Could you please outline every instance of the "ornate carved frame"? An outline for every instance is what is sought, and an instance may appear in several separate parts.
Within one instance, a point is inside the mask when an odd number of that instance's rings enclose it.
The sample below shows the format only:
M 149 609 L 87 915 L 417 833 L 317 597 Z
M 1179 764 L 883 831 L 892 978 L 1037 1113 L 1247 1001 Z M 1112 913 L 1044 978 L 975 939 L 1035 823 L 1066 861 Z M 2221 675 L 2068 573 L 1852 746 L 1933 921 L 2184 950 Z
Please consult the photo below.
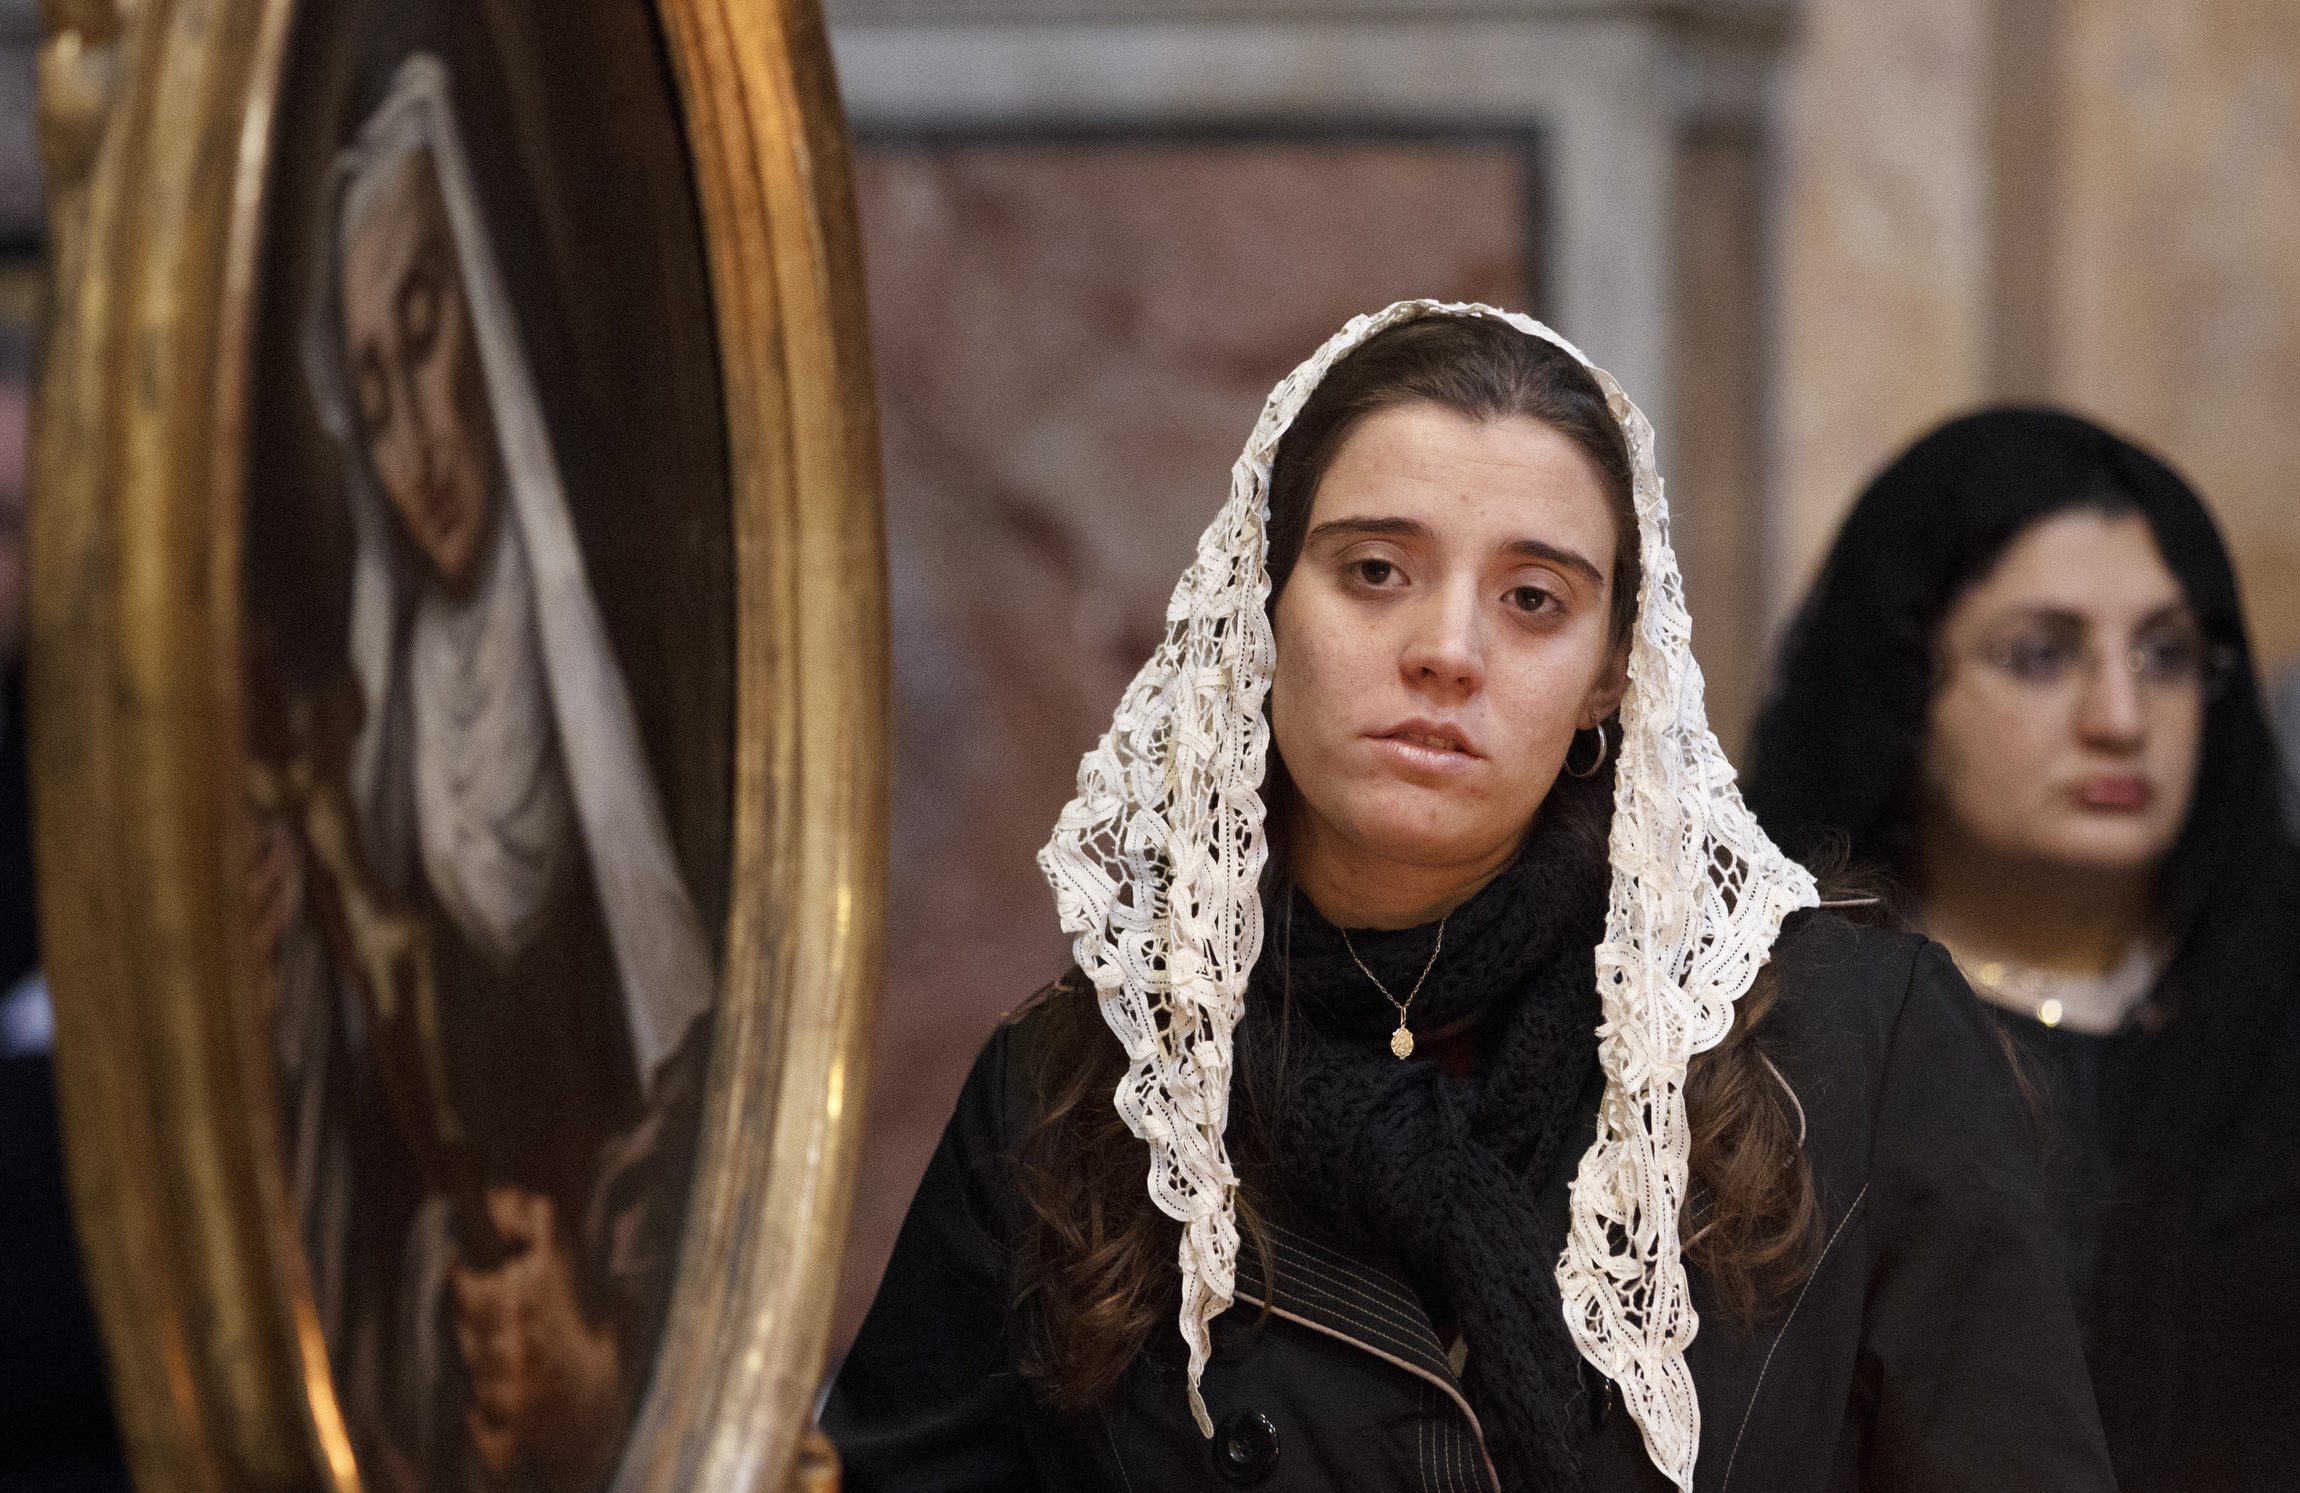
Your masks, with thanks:
M 112 1359 L 114 1393 L 139 1488 L 224 1493 L 358 1487 L 311 1305 L 299 1287 L 262 1089 L 249 942 L 241 933 L 239 538 L 253 306 L 277 88 L 297 0 L 44 0 L 43 141 L 50 181 L 56 296 L 39 409 L 31 531 L 32 745 L 46 956 L 57 1007 L 59 1077 L 79 1233 Z M 708 1111 L 671 1321 L 615 1493 L 826 1487 L 836 1472 L 808 1436 L 851 1195 L 882 920 L 888 671 L 877 447 L 845 133 L 817 0 L 655 0 L 675 69 L 704 219 L 729 433 L 738 580 L 734 891 Z

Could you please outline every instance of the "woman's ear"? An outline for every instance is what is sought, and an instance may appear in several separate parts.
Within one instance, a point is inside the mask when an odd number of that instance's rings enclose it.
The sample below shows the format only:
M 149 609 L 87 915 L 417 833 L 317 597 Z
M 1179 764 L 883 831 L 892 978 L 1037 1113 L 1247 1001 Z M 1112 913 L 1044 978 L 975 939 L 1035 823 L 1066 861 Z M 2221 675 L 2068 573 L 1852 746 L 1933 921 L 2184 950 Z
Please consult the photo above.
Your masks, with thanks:
M 1578 729 L 1593 729 L 1615 712 L 1626 693 L 1628 685 L 1627 663 L 1629 650 L 1624 646 L 1612 650 L 1604 666 L 1585 699 L 1578 721 Z

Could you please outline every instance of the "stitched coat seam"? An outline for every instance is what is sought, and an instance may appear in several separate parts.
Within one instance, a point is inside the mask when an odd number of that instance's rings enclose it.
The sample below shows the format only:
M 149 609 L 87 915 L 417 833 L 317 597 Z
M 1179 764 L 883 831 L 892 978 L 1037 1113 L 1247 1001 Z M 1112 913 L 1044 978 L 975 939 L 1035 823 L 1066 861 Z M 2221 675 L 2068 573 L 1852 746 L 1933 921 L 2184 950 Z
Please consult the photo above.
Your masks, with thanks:
M 1408 1336 L 1426 1336 L 1435 1342 L 1435 1328 L 1417 1303 L 1409 1303 L 1387 1293 L 1377 1294 L 1362 1289 L 1311 1259 L 1280 1257 L 1274 1262 L 1282 1267 L 1290 1267 L 1297 1278 L 1306 1279 L 1312 1287 L 1335 1301 L 1357 1301 L 1381 1315 L 1392 1327 L 1405 1329 Z
M 1425 1384 L 1421 1388 L 1420 1403 L 1424 1411 L 1416 1420 L 1416 1452 L 1417 1472 L 1426 1493 L 1437 1493 L 1429 1451 L 1429 1441 L 1432 1428 L 1431 1419 L 1427 1412 L 1428 1400 L 1428 1390 Z
M 1109 1416 L 1105 1414 L 1102 1419 L 1106 1442 L 1122 1483 L 1128 1493 L 1133 1493 L 1133 1487 L 1111 1425 Z
M 1434 1327 L 1425 1317 L 1406 1315 L 1378 1298 L 1370 1297 L 1344 1283 L 1336 1283 L 1330 1278 L 1321 1278 L 1306 1271 L 1297 1273 L 1297 1283 L 1305 1285 L 1308 1290 L 1337 1302 L 1357 1302 L 1373 1313 L 1392 1330 L 1402 1330 L 1407 1337 L 1419 1338 L 1426 1335 L 1433 1343 L 1436 1339 Z
M 1419 1304 L 1387 1293 L 1371 1291 L 1352 1279 L 1324 1267 L 1317 1260 L 1280 1252 L 1276 1260 L 1280 1266 L 1293 1268 L 1297 1273 L 1325 1282 L 1331 1294 L 1349 1296 L 1366 1302 L 1403 1324 L 1434 1334 L 1434 1327 Z
M 1825 1268 L 1836 1244 L 1864 1201 L 1869 1187 L 1865 1182 L 1825 1243 L 1823 1251 L 1773 1338 L 1744 1408 L 1744 1413 L 1720 1485 L 1720 1493 L 1729 1493 L 1733 1471 L 1771 1364 L 1781 1342 L 1788 1332 L 1812 1285 Z
M 1421 1333 L 1410 1329 L 1425 1326 L 1420 1323 L 1400 1323 L 1375 1317 L 1369 1320 L 1351 1310 L 1351 1298 L 1313 1283 L 1305 1285 L 1298 1283 L 1291 1295 L 1309 1305 L 1326 1304 L 1358 1326 L 1382 1336 L 1393 1346 L 1409 1349 L 1433 1368 L 1444 1360 L 1429 1351 L 1428 1345 L 1435 1341 L 1434 1330 L 1426 1339 Z
M 1272 1241 L 1281 1251 L 1293 1253 L 1303 1257 L 1302 1263 L 1346 1278 L 1368 1288 L 1406 1311 L 1426 1319 L 1417 1300 L 1396 1288 L 1393 1283 L 1366 1273 L 1362 1267 L 1328 1247 L 1307 1238 L 1273 1226 L 1270 1230 Z
M 1407 1318 L 1397 1312 L 1382 1312 L 1383 1302 L 1345 1287 L 1337 1289 L 1331 1277 L 1310 1264 L 1306 1269 L 1280 1279 L 1273 1297 L 1294 1300 L 1306 1309 L 1322 1309 L 1346 1321 L 1353 1329 L 1379 1339 L 1385 1347 L 1415 1358 L 1422 1367 L 1450 1378 L 1450 1366 L 1433 1350 L 1437 1338 L 1425 1315 Z M 1252 1299 L 1245 1291 L 1239 1291 L 1240 1299 Z

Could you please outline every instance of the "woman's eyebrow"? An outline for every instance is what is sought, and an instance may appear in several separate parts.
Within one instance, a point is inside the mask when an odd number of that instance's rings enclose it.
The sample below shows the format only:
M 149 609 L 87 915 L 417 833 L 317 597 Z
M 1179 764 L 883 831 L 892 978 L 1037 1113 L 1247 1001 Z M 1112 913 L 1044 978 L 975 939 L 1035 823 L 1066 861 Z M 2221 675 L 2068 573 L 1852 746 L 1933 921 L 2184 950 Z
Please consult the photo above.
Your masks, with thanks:
M 2184 598 L 2167 603 L 2145 616 L 2138 625 L 2144 629 L 2173 623 L 2195 623 L 2196 619 L 2188 602 Z
M 2019 608 L 2008 615 L 2008 621 L 2046 627 L 2057 631 L 2080 634 L 2091 629 L 2095 620 L 2087 613 L 2068 607 L 2046 603 Z M 2142 629 L 2194 619 L 2186 600 L 2173 600 L 2153 610 L 2141 618 L 2135 626 Z
M 1516 558 L 1541 560 L 1579 573 L 1594 585 L 1603 586 L 1605 578 L 1594 564 L 1578 552 L 1538 540 L 1520 538 L 1503 545 L 1504 553 Z
M 2040 603 L 2016 608 L 2006 614 L 2003 619 L 2004 623 L 2038 626 L 2064 633 L 2080 635 L 2089 630 L 2092 620 L 2081 611 L 2049 603 Z
M 1314 527 L 1305 540 L 1305 546 L 1335 539 L 1378 537 L 1427 540 L 1433 536 L 1430 527 L 1420 521 L 1402 517 L 1367 517 L 1329 520 Z

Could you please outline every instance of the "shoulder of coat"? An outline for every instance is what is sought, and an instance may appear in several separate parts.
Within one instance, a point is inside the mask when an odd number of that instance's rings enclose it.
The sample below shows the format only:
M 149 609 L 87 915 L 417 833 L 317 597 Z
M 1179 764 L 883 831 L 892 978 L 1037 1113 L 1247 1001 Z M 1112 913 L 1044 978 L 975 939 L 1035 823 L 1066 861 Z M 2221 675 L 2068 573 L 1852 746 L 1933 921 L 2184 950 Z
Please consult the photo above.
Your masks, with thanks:
M 1795 1050 L 1853 1039 L 1881 1054 L 1898 1024 L 1927 941 L 1916 933 L 1861 921 L 1826 907 L 1791 915 L 1776 943 L 1769 963 L 1782 988 L 1760 1029 L 1768 1035 L 1768 1050 Z

